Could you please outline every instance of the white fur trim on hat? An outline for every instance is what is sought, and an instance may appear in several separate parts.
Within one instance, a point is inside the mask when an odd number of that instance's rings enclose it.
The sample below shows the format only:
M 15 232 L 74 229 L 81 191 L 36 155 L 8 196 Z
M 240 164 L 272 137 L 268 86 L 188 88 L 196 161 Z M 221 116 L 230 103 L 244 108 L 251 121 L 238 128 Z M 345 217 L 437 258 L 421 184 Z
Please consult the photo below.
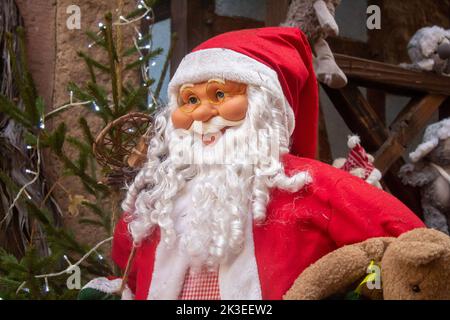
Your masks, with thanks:
M 360 140 L 359 136 L 355 135 L 349 135 L 347 144 L 350 149 L 352 149 L 356 147 L 356 145 L 360 144 Z
M 228 80 L 266 88 L 276 97 L 280 97 L 280 106 L 286 118 L 286 126 L 290 135 L 294 132 L 295 120 L 293 111 L 285 97 L 276 72 L 274 70 L 260 62 L 245 55 L 229 49 L 217 48 L 211 48 L 193 52 L 185 56 L 181 62 L 169 84 L 168 94 L 172 103 L 177 97 L 179 89 L 183 84 L 203 82 L 215 78 L 219 78 Z
M 439 140 L 443 140 L 450 137 L 450 118 L 446 118 L 446 119 L 428 126 L 425 132 L 424 136 L 423 141 L 416 149 L 416 150 L 410 153 L 410 158 L 413 162 L 417 162 L 424 157 L 434 149 L 439 144 Z

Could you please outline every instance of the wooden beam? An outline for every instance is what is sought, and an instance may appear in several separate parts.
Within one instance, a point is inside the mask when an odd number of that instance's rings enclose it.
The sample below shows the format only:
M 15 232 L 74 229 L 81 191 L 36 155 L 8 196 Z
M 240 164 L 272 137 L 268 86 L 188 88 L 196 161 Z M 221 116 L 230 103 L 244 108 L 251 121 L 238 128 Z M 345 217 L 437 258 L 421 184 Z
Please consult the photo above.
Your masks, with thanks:
M 387 172 L 394 162 L 398 160 L 404 153 L 410 141 L 419 133 L 439 107 L 446 99 L 447 97 L 443 95 L 428 95 L 420 99 L 412 99 L 408 105 L 403 109 L 402 116 L 393 123 L 389 136 L 375 155 L 375 165 L 383 174 Z
M 441 120 L 450 117 L 450 97 L 448 97 L 446 101 L 441 105 L 439 112 L 439 119 Z
M 354 84 L 350 83 L 345 87 L 338 90 L 329 88 L 325 85 L 321 85 L 330 98 L 336 108 L 351 131 L 358 134 L 361 138 L 362 143 L 369 152 L 374 152 L 382 145 L 389 136 L 389 131 L 383 124 L 376 113 L 359 90 Z M 399 169 L 404 163 L 403 159 L 398 158 L 392 165 L 389 171 L 386 172 L 383 178 L 391 193 L 403 202 L 413 211 L 420 216 L 422 213 L 419 194 L 417 189 L 403 185 L 397 175 Z
M 326 39 L 331 49 L 334 54 L 340 54 L 358 57 L 366 59 L 373 59 L 373 54 L 368 48 L 367 43 L 360 41 L 352 39 L 339 36 L 340 37 L 329 37 Z
M 250 29 L 264 27 L 264 22 L 255 20 L 249 18 L 241 17 L 237 17 L 219 16 L 214 14 L 212 20 L 213 18 L 212 25 L 212 35 L 217 35 L 226 32 L 243 29 Z
M 336 61 L 339 66 L 353 83 L 363 86 L 395 93 L 414 95 L 418 92 L 436 94 L 442 94 L 450 96 L 450 77 L 441 76 L 430 72 L 423 72 L 408 70 L 395 65 L 388 64 L 339 54 L 335 54 Z
M 158 1 L 156 5 L 152 8 L 154 13 L 154 21 L 155 23 L 169 18 L 171 17 L 171 1 L 173 0 L 165 0 L 163 1 Z M 142 20 L 146 21 L 148 20 L 144 19 Z
M 386 93 L 383 91 L 378 90 L 369 88 L 367 88 L 367 100 L 382 121 L 385 126 L 386 123 Z
M 176 70 L 183 57 L 188 53 L 188 41 L 187 16 L 188 0 L 171 0 L 171 31 L 177 35 L 177 42 L 174 48 L 173 53 L 171 58 L 171 62 L 170 73 L 172 77 Z
M 388 136 L 388 131 L 381 120 L 357 87 L 350 83 L 347 86 L 339 90 L 332 89 L 325 85 L 321 85 L 330 98 L 336 109 L 340 114 L 352 132 L 359 134 L 364 145 L 370 152 L 376 151 L 382 144 Z
M 215 0 L 171 0 L 172 23 L 171 27 L 173 32 L 177 32 L 178 38 L 171 61 L 171 75 L 173 75 L 181 60 L 186 55 L 195 47 L 206 40 L 216 35 L 226 32 L 241 29 L 264 27 L 264 22 L 242 17 L 231 17 L 219 16 L 215 14 Z
M 289 0 L 266 0 L 266 14 L 265 25 L 268 26 L 277 26 L 281 23 L 285 21 L 287 14 L 289 6 Z

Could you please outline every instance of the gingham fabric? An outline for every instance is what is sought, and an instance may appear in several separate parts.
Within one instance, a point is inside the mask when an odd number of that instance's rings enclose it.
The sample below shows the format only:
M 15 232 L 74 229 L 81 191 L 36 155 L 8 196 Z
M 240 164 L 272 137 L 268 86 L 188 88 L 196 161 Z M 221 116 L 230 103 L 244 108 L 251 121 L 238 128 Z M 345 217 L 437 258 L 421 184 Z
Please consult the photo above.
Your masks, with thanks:
M 192 274 L 188 271 L 186 274 L 183 287 L 178 300 L 220 300 L 220 293 L 218 279 L 218 272 L 210 272 L 205 270 L 201 272 L 196 274 Z

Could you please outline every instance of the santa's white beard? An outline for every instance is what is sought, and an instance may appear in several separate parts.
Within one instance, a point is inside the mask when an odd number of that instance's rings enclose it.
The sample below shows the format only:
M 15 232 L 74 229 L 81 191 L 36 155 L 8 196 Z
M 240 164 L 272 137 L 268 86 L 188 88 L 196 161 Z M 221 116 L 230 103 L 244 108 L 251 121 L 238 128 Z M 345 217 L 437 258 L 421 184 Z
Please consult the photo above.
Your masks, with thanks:
M 189 255 L 191 269 L 197 270 L 204 265 L 211 268 L 215 267 L 225 259 L 233 257 L 243 249 L 244 233 L 248 214 L 251 209 L 253 178 L 255 174 L 254 170 L 258 157 L 261 161 L 271 155 L 267 154 L 263 157 L 261 150 L 268 151 L 268 147 L 263 147 L 269 140 L 264 137 L 264 142 L 258 143 L 257 136 L 249 126 L 247 122 L 239 126 L 228 128 L 223 134 L 219 134 L 213 144 L 205 145 L 201 135 L 191 131 L 181 130 L 173 131 L 170 137 L 169 148 L 169 154 L 172 162 L 182 167 L 187 165 L 194 173 L 191 179 L 181 192 L 187 193 L 190 205 L 182 210 L 185 222 L 178 235 L 179 239 L 179 250 Z M 277 145 L 274 155 L 278 157 L 279 149 Z M 280 141 L 275 136 L 271 136 L 275 142 Z M 178 217 L 172 216 L 172 220 L 176 221 Z
M 162 239 L 166 245 L 176 247 L 189 257 L 191 267 L 195 269 L 204 265 L 212 268 L 217 266 L 223 261 L 235 257 L 243 248 L 247 223 L 253 223 L 246 218 L 250 211 L 255 220 L 262 221 L 265 217 L 270 188 L 275 187 L 291 191 L 297 191 L 311 180 L 307 172 L 300 172 L 291 177 L 286 176 L 278 154 L 287 152 L 287 137 L 283 123 L 281 113 L 274 106 L 270 94 L 259 88 L 250 87 L 248 92 L 249 102 L 249 110 L 243 125 L 230 128 L 212 145 L 204 145 L 201 136 L 185 130 L 173 130 L 170 123 L 166 126 L 167 115 L 156 120 L 159 133 L 151 141 L 149 160 L 130 187 L 123 205 L 124 210 L 132 213 L 132 220 L 129 225 L 134 241 L 138 243 L 152 232 L 155 226 L 160 226 Z M 185 222 L 182 228 L 177 228 L 178 217 L 174 215 L 177 202 L 182 193 L 188 194 L 190 204 L 180 212 Z
M 191 205 L 179 213 L 185 214 L 185 222 L 179 234 L 179 248 L 182 253 L 187 253 L 190 260 L 191 268 L 197 269 L 202 266 L 214 267 L 224 259 L 233 257 L 243 249 L 244 232 L 250 207 L 251 191 L 251 179 L 252 171 L 244 169 L 230 168 L 220 165 L 204 165 L 199 171 L 193 180 L 188 183 L 185 191 Z

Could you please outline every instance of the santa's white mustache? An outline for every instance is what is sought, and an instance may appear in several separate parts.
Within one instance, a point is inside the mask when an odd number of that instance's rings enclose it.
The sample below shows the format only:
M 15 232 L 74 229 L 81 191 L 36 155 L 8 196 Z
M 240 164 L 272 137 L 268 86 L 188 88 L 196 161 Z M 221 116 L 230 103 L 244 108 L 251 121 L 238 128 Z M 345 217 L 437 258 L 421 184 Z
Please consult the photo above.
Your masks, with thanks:
M 212 134 L 220 132 L 223 129 L 227 127 L 232 127 L 240 125 L 244 122 L 244 120 L 234 121 L 228 120 L 220 116 L 215 116 L 207 122 L 198 121 L 194 121 L 191 126 L 188 130 L 189 131 L 202 135 Z

